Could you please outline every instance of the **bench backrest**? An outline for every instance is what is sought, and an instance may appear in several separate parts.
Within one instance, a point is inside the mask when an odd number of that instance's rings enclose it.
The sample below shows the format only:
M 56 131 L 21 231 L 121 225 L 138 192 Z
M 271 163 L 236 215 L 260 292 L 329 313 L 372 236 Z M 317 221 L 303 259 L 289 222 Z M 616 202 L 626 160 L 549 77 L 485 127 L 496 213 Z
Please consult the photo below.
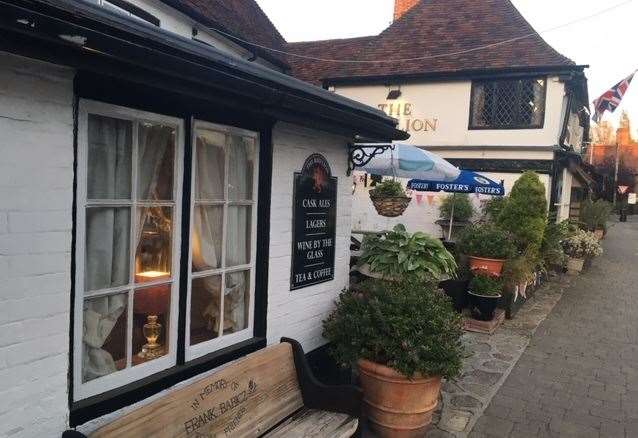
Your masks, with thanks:
M 187 386 L 173 391 L 143 407 L 132 412 L 97 430 L 91 437 L 126 438 L 164 437 L 169 438 L 196 438 L 224 436 L 245 436 L 254 437 L 260 435 L 303 406 L 303 402 L 296 375 L 291 345 L 286 342 L 253 353 L 210 376 Z

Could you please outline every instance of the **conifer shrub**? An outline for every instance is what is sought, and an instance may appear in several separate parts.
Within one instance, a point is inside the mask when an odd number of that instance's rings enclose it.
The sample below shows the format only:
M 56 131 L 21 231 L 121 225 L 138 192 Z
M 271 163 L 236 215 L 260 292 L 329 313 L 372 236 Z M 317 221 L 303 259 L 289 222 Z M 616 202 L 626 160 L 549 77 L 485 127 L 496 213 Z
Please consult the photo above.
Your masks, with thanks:
M 511 234 L 520 254 L 530 251 L 538 251 L 541 245 L 547 220 L 547 204 L 545 192 L 545 187 L 535 172 L 527 171 L 515 182 L 507 201 L 498 218 L 497 224 Z

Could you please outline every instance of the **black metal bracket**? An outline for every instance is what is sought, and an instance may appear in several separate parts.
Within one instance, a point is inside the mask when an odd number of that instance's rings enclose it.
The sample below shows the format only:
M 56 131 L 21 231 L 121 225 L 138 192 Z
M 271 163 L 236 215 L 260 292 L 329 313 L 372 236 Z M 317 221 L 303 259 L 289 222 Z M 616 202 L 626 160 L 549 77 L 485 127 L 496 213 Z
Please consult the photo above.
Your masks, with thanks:
M 389 149 L 394 151 L 395 146 L 391 144 L 349 144 L 348 149 L 348 166 L 346 174 L 349 177 L 355 168 L 364 166 L 370 162 L 373 158 Z

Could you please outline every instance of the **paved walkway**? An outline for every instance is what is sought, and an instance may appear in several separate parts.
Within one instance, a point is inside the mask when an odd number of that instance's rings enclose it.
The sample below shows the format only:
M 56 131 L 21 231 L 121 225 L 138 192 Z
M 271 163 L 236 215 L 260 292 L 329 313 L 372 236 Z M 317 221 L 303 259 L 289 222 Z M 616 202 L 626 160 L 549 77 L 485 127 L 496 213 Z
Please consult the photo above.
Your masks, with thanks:
M 613 223 L 604 242 L 605 254 L 596 260 L 590 270 L 574 280 L 550 315 L 538 328 L 528 347 L 473 429 L 469 437 L 572 437 L 631 438 L 638 437 L 638 221 L 635 217 L 631 223 Z

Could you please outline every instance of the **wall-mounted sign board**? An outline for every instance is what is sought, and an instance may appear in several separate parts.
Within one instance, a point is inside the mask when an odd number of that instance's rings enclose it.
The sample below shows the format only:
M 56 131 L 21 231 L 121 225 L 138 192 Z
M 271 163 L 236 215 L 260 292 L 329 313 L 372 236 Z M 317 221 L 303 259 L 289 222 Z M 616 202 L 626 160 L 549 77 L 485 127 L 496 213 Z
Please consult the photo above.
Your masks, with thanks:
M 314 154 L 307 158 L 300 172 L 294 174 L 293 203 L 293 228 L 291 282 L 290 290 L 294 290 L 329 281 L 334 279 L 337 200 L 337 178 L 332 176 L 330 167 L 325 157 L 320 154 Z

